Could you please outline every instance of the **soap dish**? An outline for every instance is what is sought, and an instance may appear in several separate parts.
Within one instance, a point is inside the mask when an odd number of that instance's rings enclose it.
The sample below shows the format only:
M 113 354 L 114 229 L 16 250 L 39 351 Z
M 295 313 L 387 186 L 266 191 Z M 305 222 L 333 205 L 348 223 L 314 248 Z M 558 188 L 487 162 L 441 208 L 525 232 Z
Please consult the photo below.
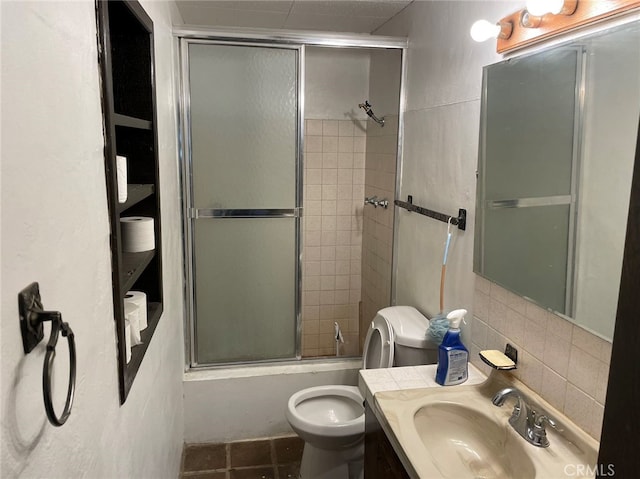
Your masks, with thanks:
M 516 364 L 517 360 L 517 350 L 508 344 L 504 353 L 497 350 L 488 350 L 480 351 L 479 356 L 486 364 L 497 370 L 512 370 L 517 368 Z

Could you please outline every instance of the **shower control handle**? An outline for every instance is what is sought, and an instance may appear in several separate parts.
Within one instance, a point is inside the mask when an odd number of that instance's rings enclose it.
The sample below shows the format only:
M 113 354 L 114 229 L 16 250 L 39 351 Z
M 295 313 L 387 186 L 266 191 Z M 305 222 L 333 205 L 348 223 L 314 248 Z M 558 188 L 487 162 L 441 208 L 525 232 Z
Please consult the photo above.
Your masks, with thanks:
M 388 199 L 383 199 L 379 200 L 377 196 L 374 196 L 370 197 L 365 197 L 364 203 L 373 205 L 376 209 L 379 206 L 387 210 L 389 203 Z

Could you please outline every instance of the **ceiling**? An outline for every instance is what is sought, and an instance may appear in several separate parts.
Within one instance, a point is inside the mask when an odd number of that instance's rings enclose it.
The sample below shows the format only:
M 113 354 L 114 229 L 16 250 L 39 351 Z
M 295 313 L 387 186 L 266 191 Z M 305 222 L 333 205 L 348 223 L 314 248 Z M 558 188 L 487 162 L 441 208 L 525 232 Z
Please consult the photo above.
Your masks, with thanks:
M 186 25 L 199 25 L 233 27 L 245 27 L 294 30 L 314 30 L 336 32 L 371 33 L 410 4 L 414 0 L 243 0 L 177 0 L 177 5 Z

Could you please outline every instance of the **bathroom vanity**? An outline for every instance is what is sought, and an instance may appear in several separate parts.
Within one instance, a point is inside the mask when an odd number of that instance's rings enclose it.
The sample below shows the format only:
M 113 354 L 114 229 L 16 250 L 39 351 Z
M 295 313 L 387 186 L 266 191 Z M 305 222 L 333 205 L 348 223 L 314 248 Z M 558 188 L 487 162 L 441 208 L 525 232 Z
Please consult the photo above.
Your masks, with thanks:
M 520 478 L 574 477 L 579 468 L 581 477 L 595 477 L 598 443 L 527 387 L 508 374 L 496 371 L 487 378 L 475 367 L 469 365 L 469 381 L 459 386 L 441 387 L 434 382 L 436 365 L 360 371 L 360 388 L 366 400 L 365 479 L 388 478 Z M 549 447 L 538 447 L 532 443 L 541 436 L 548 437 Z M 527 427 L 518 432 L 518 423 Z M 507 396 L 516 400 L 505 403 Z
M 408 479 L 411 477 L 402 462 L 385 433 L 380 423 L 376 417 L 369 403 L 365 402 L 365 456 L 364 473 L 366 479 Z

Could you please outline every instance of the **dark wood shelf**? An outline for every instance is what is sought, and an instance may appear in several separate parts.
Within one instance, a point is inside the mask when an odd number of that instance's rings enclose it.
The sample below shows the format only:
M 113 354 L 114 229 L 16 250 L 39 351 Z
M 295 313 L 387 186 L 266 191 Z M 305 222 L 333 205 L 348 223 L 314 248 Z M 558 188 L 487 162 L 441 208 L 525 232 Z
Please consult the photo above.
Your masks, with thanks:
M 136 0 L 96 1 L 99 39 L 101 43 L 98 62 L 102 71 L 103 107 L 105 126 L 105 164 L 111 233 L 112 267 L 114 312 L 118 345 L 119 394 L 122 405 L 126 400 L 163 311 L 162 245 L 159 179 L 157 112 L 154 72 L 154 45 L 153 22 Z M 124 252 L 121 222 L 122 213 L 128 209 L 132 214 L 154 218 L 155 250 L 136 253 Z M 127 363 L 127 321 L 124 304 L 126 292 L 133 289 L 145 293 L 147 300 L 147 328 L 140 333 L 143 343 L 132 348 L 131 359 Z M 118 202 L 116 155 L 127 157 L 127 202 Z
M 122 263 L 121 280 L 122 288 L 121 293 L 124 294 L 131 289 L 133 285 L 154 257 L 156 253 L 156 250 L 145 251 L 145 252 L 132 253 L 122 252 Z
M 127 365 L 125 372 L 124 384 L 126 395 L 129 392 L 136 374 L 140 366 L 149 344 L 154 333 L 162 313 L 162 303 L 154 303 L 152 302 L 147 304 L 147 328 L 141 332 L 141 338 L 142 344 L 137 345 L 132 347 L 131 352 L 131 359 Z
M 152 128 L 152 123 L 151 121 L 138 118 L 121 114 L 115 113 L 114 116 L 114 124 L 117 126 L 133 128 L 149 130 L 153 129 Z
M 155 187 L 151 184 L 130 184 L 126 186 L 128 191 L 127 196 L 127 201 L 124 203 L 118 203 L 118 213 L 122 212 L 133 206 L 151 195 L 155 192 Z

